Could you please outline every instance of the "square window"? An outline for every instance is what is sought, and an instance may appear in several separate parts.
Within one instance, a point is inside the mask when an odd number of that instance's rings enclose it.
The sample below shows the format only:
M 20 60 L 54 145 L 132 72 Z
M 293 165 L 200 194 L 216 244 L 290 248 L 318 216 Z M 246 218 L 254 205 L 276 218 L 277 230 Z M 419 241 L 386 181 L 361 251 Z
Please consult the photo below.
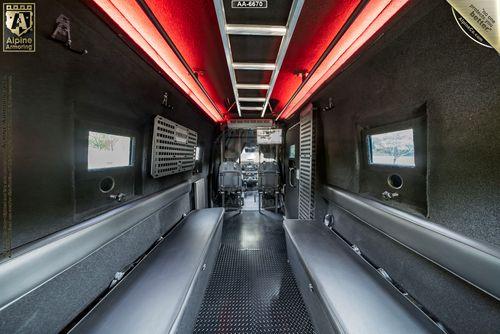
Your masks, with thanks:
M 370 164 L 409 167 L 415 167 L 415 151 L 414 144 L 413 129 L 407 129 L 398 131 L 368 135 L 369 155 L 369 160 Z
M 88 138 L 88 170 L 102 169 L 109 168 L 131 166 L 132 162 L 131 151 L 132 141 L 131 137 L 89 131 Z
M 202 153 L 200 145 L 199 147 L 198 145 L 195 149 L 195 161 L 201 161 L 202 159 Z
M 295 145 L 291 145 L 289 148 L 289 157 L 287 158 L 291 159 L 295 159 L 296 157 L 296 149 Z

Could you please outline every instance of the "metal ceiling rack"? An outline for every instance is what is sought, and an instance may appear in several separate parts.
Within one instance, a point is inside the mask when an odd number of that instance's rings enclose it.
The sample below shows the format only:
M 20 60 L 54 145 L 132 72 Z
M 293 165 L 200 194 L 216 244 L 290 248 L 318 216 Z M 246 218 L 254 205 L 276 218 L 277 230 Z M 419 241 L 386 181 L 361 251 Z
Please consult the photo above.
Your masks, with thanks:
M 261 117 L 264 117 L 275 84 L 289 45 L 292 36 L 303 6 L 305 0 L 293 0 L 287 22 L 285 26 L 261 25 L 227 24 L 223 0 L 214 0 L 214 4 L 224 49 L 234 95 L 239 116 L 242 117 L 241 110 L 261 111 Z M 276 36 L 281 37 L 281 43 L 274 63 L 235 63 L 233 59 L 229 35 L 264 36 Z M 269 83 L 253 84 L 243 84 L 237 82 L 235 70 L 245 70 L 272 71 Z M 239 97 L 239 90 L 267 90 L 265 97 Z M 240 102 L 262 102 L 262 106 L 242 106 Z

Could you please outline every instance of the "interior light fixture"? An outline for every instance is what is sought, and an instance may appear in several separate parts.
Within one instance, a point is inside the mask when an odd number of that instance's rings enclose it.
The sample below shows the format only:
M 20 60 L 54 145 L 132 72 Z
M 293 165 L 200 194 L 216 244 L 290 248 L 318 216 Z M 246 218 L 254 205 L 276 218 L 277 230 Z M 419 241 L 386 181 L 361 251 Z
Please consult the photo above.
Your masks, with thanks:
M 234 35 L 249 35 L 254 36 L 258 35 L 263 36 L 283 36 L 287 33 L 287 28 L 283 26 L 272 26 L 250 25 L 246 25 L 226 24 L 226 30 L 227 34 Z
M 269 84 L 236 84 L 236 88 L 240 90 L 266 90 L 270 88 Z
M 276 119 L 288 119 L 302 106 L 306 103 L 315 92 L 326 82 L 333 77 L 344 64 L 369 40 L 400 10 L 411 0 L 378 0 L 376 1 L 371 1 L 366 5 L 358 16 L 337 43 L 331 50 L 314 72 L 309 74 L 305 82 L 288 102 Z

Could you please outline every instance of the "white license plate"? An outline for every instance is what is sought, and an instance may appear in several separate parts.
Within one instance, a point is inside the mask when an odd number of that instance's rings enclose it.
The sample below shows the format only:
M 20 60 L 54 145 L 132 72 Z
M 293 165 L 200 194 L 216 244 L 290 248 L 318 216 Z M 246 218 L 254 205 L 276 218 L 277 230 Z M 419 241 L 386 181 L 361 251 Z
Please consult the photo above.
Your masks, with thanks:
M 268 2 L 267 0 L 257 1 L 244 1 L 232 0 L 231 4 L 232 6 L 232 8 L 267 8 L 268 6 Z

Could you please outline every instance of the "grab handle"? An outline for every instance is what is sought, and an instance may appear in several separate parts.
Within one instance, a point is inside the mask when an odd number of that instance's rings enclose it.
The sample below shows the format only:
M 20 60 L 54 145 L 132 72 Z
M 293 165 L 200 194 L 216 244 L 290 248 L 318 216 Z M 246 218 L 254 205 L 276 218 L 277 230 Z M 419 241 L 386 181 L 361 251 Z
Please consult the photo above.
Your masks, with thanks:
M 293 189 L 295 186 L 292 181 L 293 179 L 292 174 L 295 169 L 294 167 L 289 167 L 289 184 Z

